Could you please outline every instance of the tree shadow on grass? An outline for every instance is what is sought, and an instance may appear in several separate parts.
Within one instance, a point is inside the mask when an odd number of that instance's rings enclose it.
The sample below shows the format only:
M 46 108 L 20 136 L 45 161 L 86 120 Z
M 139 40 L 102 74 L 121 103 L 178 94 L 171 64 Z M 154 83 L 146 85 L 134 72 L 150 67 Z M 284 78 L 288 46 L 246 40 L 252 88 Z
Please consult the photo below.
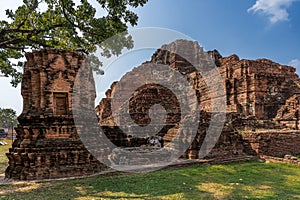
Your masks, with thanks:
M 81 179 L 48 182 L 44 183 L 27 183 L 19 187 L 10 185 L 4 186 L 0 186 L 0 191 L 7 191 L 5 192 L 0 192 L 0 199 L 33 199 L 37 197 L 41 199 L 116 199 L 217 199 L 293 199 L 300 196 L 300 168 L 288 165 L 274 164 L 269 164 L 254 162 L 248 163 L 234 163 L 223 165 L 213 165 L 209 166 L 197 165 L 188 167 L 171 169 L 139 174 L 114 173 Z M 30 187 L 30 184 L 37 184 L 29 190 L 22 190 L 22 188 Z M 11 186 L 16 188 L 8 190 Z

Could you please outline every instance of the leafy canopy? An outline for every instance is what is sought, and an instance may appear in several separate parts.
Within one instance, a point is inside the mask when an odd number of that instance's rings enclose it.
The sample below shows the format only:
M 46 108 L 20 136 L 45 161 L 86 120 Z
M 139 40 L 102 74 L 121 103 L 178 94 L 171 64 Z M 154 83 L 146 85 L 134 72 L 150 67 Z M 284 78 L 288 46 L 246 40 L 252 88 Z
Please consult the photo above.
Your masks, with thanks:
M 3 127 L 7 127 L 7 128 L 11 127 L 15 127 L 18 123 L 16 113 L 13 109 L 8 108 L 4 109 L 0 108 L 0 128 Z
M 126 34 L 127 29 L 129 25 L 133 26 L 137 24 L 138 16 L 133 12 L 129 9 L 143 6 L 148 0 L 91 0 L 104 10 L 105 15 L 101 16 L 96 16 L 96 8 L 87 0 L 81 0 L 75 4 L 74 0 L 23 0 L 23 5 L 19 6 L 16 11 L 6 10 L 7 20 L 0 21 L 0 74 L 8 77 L 12 77 L 12 85 L 16 86 L 21 80 L 22 75 L 15 67 L 22 66 L 23 62 L 14 63 L 13 60 L 23 58 L 26 51 L 43 48 L 54 48 L 71 50 L 81 52 L 87 55 L 96 51 L 97 45 L 101 48 L 104 55 L 108 56 L 121 53 L 122 48 L 132 48 L 133 44 L 131 37 Z M 113 43 L 107 44 L 102 42 L 114 35 L 124 33 L 117 37 Z M 101 63 L 94 57 L 91 58 L 97 64 Z M 99 68 L 97 72 L 102 72 Z

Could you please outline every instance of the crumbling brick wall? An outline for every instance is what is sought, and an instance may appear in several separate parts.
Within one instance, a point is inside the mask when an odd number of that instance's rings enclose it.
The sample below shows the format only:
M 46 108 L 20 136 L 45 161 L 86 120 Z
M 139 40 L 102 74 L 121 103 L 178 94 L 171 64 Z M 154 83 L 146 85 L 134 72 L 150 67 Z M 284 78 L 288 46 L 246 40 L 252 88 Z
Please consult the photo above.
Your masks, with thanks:
M 261 155 L 274 156 L 278 156 L 280 157 L 288 154 L 289 155 L 300 155 L 300 132 L 298 131 L 289 130 L 279 131 L 274 130 L 270 130 L 268 131 L 251 131 L 245 132 L 242 134 L 245 143 L 250 144 L 251 148 L 248 152 L 249 154 L 253 154 L 253 153 Z
M 288 99 L 292 97 L 295 93 L 299 92 L 299 87 L 295 87 L 294 81 L 300 80 L 295 72 L 295 68 L 288 66 L 281 65 L 270 60 L 264 59 L 251 60 L 241 59 L 236 55 L 224 57 L 216 50 L 207 52 L 209 56 L 214 59 L 216 65 L 223 79 L 223 83 L 225 87 L 227 113 L 237 113 L 238 118 L 247 117 L 252 122 L 242 121 L 234 127 L 228 124 L 228 119 L 217 144 L 210 155 L 243 154 L 248 147 L 243 146 L 243 139 L 236 129 L 248 123 L 257 123 L 257 119 L 264 120 L 270 120 L 274 118 Z M 209 114 L 211 111 L 211 101 L 212 97 L 202 76 L 201 72 L 197 72 L 191 63 L 197 63 L 204 67 L 203 63 L 199 62 L 199 52 L 204 50 L 195 42 L 180 40 L 170 44 L 168 48 L 163 47 L 155 52 L 148 63 L 162 64 L 167 65 L 172 69 L 179 71 L 182 75 L 187 75 L 192 88 L 196 90 L 197 100 L 200 105 L 199 111 Z M 114 88 L 118 82 L 114 82 L 96 109 L 100 124 L 107 127 L 115 127 L 116 123 L 111 115 L 110 104 L 111 99 L 114 95 Z M 201 143 L 205 136 L 207 127 L 210 119 L 205 117 L 204 123 L 200 125 L 194 141 L 191 146 L 183 156 L 189 158 L 197 158 Z M 176 122 L 168 124 L 159 134 L 163 136 L 165 143 L 168 143 L 178 132 L 177 128 L 178 124 Z M 162 103 L 164 100 L 156 100 L 157 96 L 153 95 L 153 88 L 145 86 L 148 93 L 148 102 Z M 149 106 L 139 105 L 137 100 L 141 91 L 136 90 L 137 95 L 131 98 L 131 105 L 138 105 L 140 110 Z M 144 113 L 135 112 L 131 117 L 148 120 L 149 116 Z M 180 55 L 166 50 L 180 49 Z M 123 140 L 128 140 L 129 135 L 123 133 L 118 135 L 122 135 Z M 266 128 L 275 127 L 272 122 L 268 122 Z M 132 71 L 137 71 L 145 65 L 143 64 Z M 132 75 L 132 82 L 136 78 Z M 141 71 L 138 75 L 143 76 Z
M 300 92 L 299 87 L 294 84 L 300 79 L 295 72 L 295 68 L 289 66 L 281 65 L 270 60 L 264 59 L 251 60 L 241 59 L 236 55 L 232 55 L 228 57 L 222 57 L 216 50 L 207 52 L 214 59 L 219 71 L 223 78 L 224 85 L 226 89 L 226 96 L 227 112 L 236 112 L 246 116 L 254 116 L 258 119 L 271 119 L 275 118 L 279 109 L 285 104 L 286 100 L 296 93 Z M 196 72 L 196 70 L 189 61 L 197 63 L 197 51 L 203 51 L 197 44 L 186 41 L 179 41 L 180 47 L 187 52 L 182 53 L 185 58 L 171 52 L 169 52 L 164 49 L 158 49 L 153 55 L 150 62 L 158 64 L 162 64 L 169 65 L 170 68 L 177 70 L 183 74 L 188 74 L 192 87 L 196 90 L 200 104 L 200 109 L 209 112 L 211 111 L 211 95 L 203 78 L 201 72 Z M 113 87 L 108 90 L 109 96 L 103 99 L 99 106 L 103 110 L 104 108 L 108 110 L 104 111 L 98 112 L 101 121 L 107 118 L 109 114 L 108 107 L 109 105 L 109 100 L 113 94 Z M 174 44 L 173 42 L 170 46 Z

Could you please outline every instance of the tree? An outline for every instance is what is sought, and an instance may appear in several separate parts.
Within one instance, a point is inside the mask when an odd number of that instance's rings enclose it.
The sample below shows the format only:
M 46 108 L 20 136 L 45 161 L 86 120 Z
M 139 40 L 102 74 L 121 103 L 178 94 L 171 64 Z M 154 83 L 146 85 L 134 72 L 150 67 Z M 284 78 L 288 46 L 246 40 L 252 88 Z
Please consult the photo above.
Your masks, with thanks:
M 73 0 L 23 0 L 23 5 L 19 6 L 16 11 L 6 10 L 7 20 L 0 21 L 0 71 L 3 75 L 12 77 L 12 85 L 15 86 L 21 81 L 21 74 L 16 68 L 16 66 L 22 66 L 23 62 L 13 63 L 12 59 L 19 59 L 23 57 L 26 51 L 43 48 L 56 48 L 77 51 L 87 55 L 95 52 L 97 45 L 101 48 L 104 55 L 109 57 L 112 54 L 118 55 L 124 47 L 128 48 L 132 48 L 133 44 L 131 37 L 126 34 L 127 29 L 129 24 L 133 26 L 137 25 L 138 15 L 133 12 L 129 9 L 143 6 L 148 0 L 94 0 L 104 10 L 106 14 L 100 17 L 96 17 L 96 9 L 86 0 L 80 0 L 80 3 L 76 5 Z M 108 44 L 102 43 L 107 39 L 117 34 L 126 32 L 120 35 L 113 44 Z M 100 64 L 99 60 L 92 57 L 96 64 Z M 100 67 L 97 72 L 101 72 Z
M 4 109 L 0 108 L 0 127 L 12 128 L 17 126 L 18 123 L 16 113 L 13 109 Z

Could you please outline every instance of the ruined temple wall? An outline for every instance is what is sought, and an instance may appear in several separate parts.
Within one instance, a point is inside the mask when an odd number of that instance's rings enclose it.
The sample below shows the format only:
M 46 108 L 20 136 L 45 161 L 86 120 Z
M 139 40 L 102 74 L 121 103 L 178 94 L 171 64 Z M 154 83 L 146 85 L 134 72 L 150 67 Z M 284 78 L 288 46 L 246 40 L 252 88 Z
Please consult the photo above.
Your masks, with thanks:
M 223 57 L 215 50 L 207 54 L 215 59 L 215 63 L 223 80 L 225 88 L 227 113 L 237 113 L 240 117 L 249 117 L 255 121 L 257 119 L 273 119 L 285 103 L 294 93 L 299 91 L 299 87 L 293 83 L 299 81 L 299 77 L 295 74 L 295 68 L 288 66 L 284 66 L 266 59 L 249 60 L 243 59 L 241 61 L 237 55 L 232 55 L 227 57 Z M 149 62 L 152 63 L 169 65 L 170 68 L 174 69 L 187 76 L 191 86 L 195 91 L 200 106 L 199 111 L 209 113 L 212 111 L 211 99 L 222 99 L 223 96 L 212 94 L 205 81 L 214 81 L 216 77 L 208 75 L 204 78 L 202 73 L 196 71 L 192 64 L 182 57 L 164 50 L 163 48 L 156 51 Z M 233 128 L 225 127 L 216 146 L 212 151 L 211 156 L 240 154 L 245 153 L 246 146 L 241 138 L 240 134 L 236 133 Z M 199 60 L 197 61 L 201 48 L 194 46 L 194 43 L 188 43 L 182 44 L 179 43 L 170 45 L 170 49 L 176 49 L 179 45 L 183 45 L 183 55 L 195 64 L 201 67 L 206 66 Z M 105 105 L 109 105 L 110 99 L 114 91 L 113 86 L 107 92 L 107 98 L 99 105 L 100 115 L 100 124 L 107 126 L 114 125 L 111 115 Z M 189 149 L 184 156 L 187 158 L 197 158 L 198 153 L 201 145 L 200 140 L 204 137 L 206 131 L 200 127 L 197 134 L 198 139 L 196 138 L 193 144 Z M 177 134 L 176 123 L 164 132 L 164 141 L 168 142 Z M 276 127 L 273 123 L 267 123 L 261 126 L 262 128 L 269 127 Z M 240 128 L 245 125 L 241 121 Z M 203 70 L 207 72 L 209 72 L 208 68 Z M 165 76 L 162 72 L 161 76 Z M 135 80 L 133 75 L 132 80 Z M 252 151 L 252 148 L 248 148 Z
M 295 72 L 295 68 L 288 66 L 283 66 L 267 59 L 247 60 L 241 60 L 235 55 L 232 56 L 221 58 L 219 70 L 225 81 L 227 100 L 227 112 L 236 112 L 246 115 L 244 116 L 253 115 L 260 119 L 271 119 L 276 116 L 276 112 L 290 95 L 298 90 L 291 90 L 291 82 L 300 79 Z M 290 90 L 290 94 L 286 94 L 288 90 Z
M 255 115 L 260 119 L 271 119 L 275 117 L 279 109 L 292 94 L 298 91 L 290 87 L 294 81 L 298 80 L 299 78 L 295 72 L 294 68 L 287 66 L 282 66 L 276 63 L 266 60 L 258 60 L 261 62 L 254 61 L 250 68 L 250 72 L 254 73 L 254 78 L 256 83 L 255 100 Z
M 275 120 L 277 125 L 281 127 L 282 128 L 286 128 L 299 130 L 300 128 L 300 93 L 295 93 L 295 94 L 288 98 L 283 106 L 281 106 L 277 113 Z
M 292 83 L 300 79 L 295 72 L 295 68 L 288 66 L 284 66 L 267 59 L 248 60 L 244 59 L 240 60 L 237 55 L 232 55 L 227 57 L 223 57 L 215 50 L 207 53 L 208 55 L 215 59 L 215 63 L 220 74 L 223 79 L 223 83 L 225 87 L 226 101 L 226 108 L 227 112 L 236 112 L 245 116 L 254 116 L 260 119 L 272 119 L 276 116 L 277 112 L 284 104 L 287 99 L 296 92 L 299 92 L 299 87 L 292 87 Z M 174 69 L 187 76 L 191 86 L 194 89 L 200 105 L 200 109 L 210 113 L 212 109 L 211 100 L 224 98 L 212 93 L 206 81 L 214 81 L 216 77 L 209 75 L 209 68 L 205 68 L 199 56 L 203 50 L 199 45 L 193 42 L 181 41 L 181 40 L 170 44 L 169 46 L 164 46 L 153 54 L 151 60 L 145 63 L 165 64 Z M 110 117 L 110 110 L 106 108 L 109 103 L 111 97 L 114 93 L 113 87 L 107 91 L 108 95 L 98 107 L 101 111 L 99 117 L 101 121 Z M 206 72 L 204 77 L 202 71 L 198 72 L 193 68 L 192 64 L 196 65 Z M 178 55 L 169 51 L 176 52 L 177 48 L 180 51 Z M 138 72 L 139 76 L 143 73 Z M 161 76 L 164 76 L 163 71 Z
M 250 132 L 245 132 L 242 134 L 244 142 L 250 144 L 251 148 L 250 152 L 247 153 L 255 153 L 259 155 L 275 156 L 279 156 L 279 157 L 283 156 L 287 154 L 292 155 L 299 155 L 300 153 L 300 132 L 298 131 L 287 130 L 283 131 L 277 131 L 272 131 Z

